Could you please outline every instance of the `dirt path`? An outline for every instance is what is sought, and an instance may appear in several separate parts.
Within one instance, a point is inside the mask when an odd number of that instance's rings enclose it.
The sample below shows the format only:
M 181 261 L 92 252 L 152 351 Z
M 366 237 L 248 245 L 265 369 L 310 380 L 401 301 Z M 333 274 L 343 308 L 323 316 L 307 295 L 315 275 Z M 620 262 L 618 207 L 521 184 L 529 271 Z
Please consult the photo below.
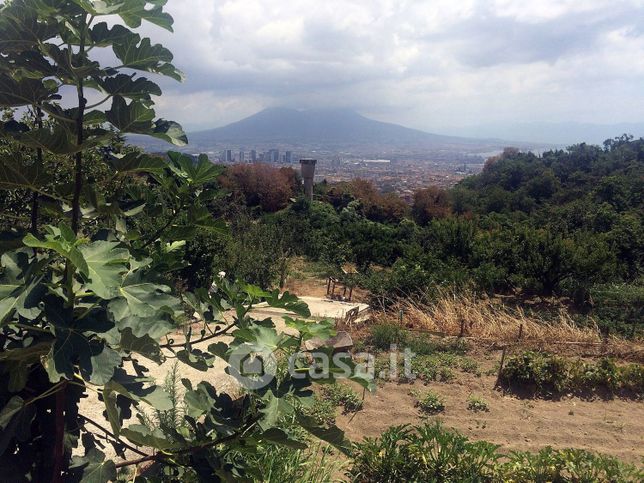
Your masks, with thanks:
M 360 440 L 366 436 L 377 437 L 390 426 L 408 423 L 417 424 L 427 420 L 441 420 L 445 425 L 456 429 L 473 440 L 486 440 L 502 446 L 502 450 L 524 450 L 537 451 L 548 445 L 558 448 L 580 448 L 615 456 L 627 462 L 638 464 L 644 464 L 644 402 L 618 399 L 608 401 L 571 398 L 555 401 L 535 399 L 521 399 L 494 389 L 495 376 L 476 377 L 468 374 L 459 374 L 457 380 L 449 383 L 431 383 L 428 387 L 422 383 L 408 384 L 386 383 L 374 393 L 365 395 L 364 409 L 354 415 L 339 415 L 337 422 L 351 440 Z M 409 392 L 416 390 L 422 393 L 430 389 L 445 399 L 445 411 L 435 416 L 423 417 L 415 406 L 416 398 Z M 472 394 L 485 400 L 489 406 L 489 412 L 472 412 L 467 409 L 467 399 Z

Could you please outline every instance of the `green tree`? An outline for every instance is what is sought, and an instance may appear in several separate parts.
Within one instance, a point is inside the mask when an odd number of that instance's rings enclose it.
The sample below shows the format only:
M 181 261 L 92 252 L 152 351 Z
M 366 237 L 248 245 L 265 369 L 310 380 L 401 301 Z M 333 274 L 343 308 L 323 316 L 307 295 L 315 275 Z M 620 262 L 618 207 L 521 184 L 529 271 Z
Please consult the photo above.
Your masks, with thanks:
M 16 129 L 15 121 L 4 120 L 0 132 L 8 144 L 0 151 L 0 188 L 35 193 L 37 204 L 45 200 L 61 221 L 55 226 L 45 224 L 32 203 L 32 233 L 9 232 L 17 249 L 6 251 L 1 256 L 0 307 L 0 471 L 10 481 L 69 481 L 106 482 L 116 479 L 117 469 L 151 461 L 174 481 L 191 475 L 207 481 L 221 481 L 244 476 L 247 469 L 226 457 L 231 450 L 250 451 L 259 442 L 302 446 L 276 425 L 284 418 L 295 420 L 315 434 L 342 446 L 343 436 L 332 428 L 319 429 L 296 409 L 311 399 L 311 378 L 303 361 L 298 364 L 305 378 L 282 377 L 249 392 L 239 406 L 205 381 L 195 387 L 185 380 L 186 430 L 169 435 L 142 425 L 122 426 L 135 405 L 146 403 L 161 411 L 172 408 L 168 395 L 145 376 L 146 364 L 161 362 L 169 353 L 182 362 L 206 371 L 219 357 L 230 364 L 237 349 L 288 356 L 308 338 L 333 334 L 330 324 L 288 320 L 296 335 L 279 334 L 269 320 L 258 323 L 248 314 L 254 304 L 264 302 L 308 317 L 308 308 L 292 296 L 220 279 L 215 291 L 178 292 L 169 282 L 173 273 L 183 267 L 183 246 L 199 229 L 221 231 L 223 226 L 206 209 L 214 194 L 208 187 L 221 173 L 204 155 L 197 159 L 171 151 L 166 158 L 155 158 L 135 151 L 114 154 L 106 150 L 102 159 L 115 188 L 107 191 L 93 183 L 87 168 L 92 150 L 101 150 L 114 139 L 114 132 L 146 134 L 180 145 L 187 141 L 178 123 L 155 118 L 152 98 L 162 92 L 154 82 L 137 74 L 141 71 L 181 79 L 182 75 L 172 64 L 171 52 L 134 32 L 145 21 L 172 31 L 172 19 L 164 10 L 165 0 L 9 0 L 0 7 L 0 108 L 28 108 L 44 117 L 26 128 Z M 91 428 L 98 423 L 79 411 L 79 402 L 91 389 L 100 395 L 111 428 L 105 432 L 111 444 L 138 454 L 138 459 L 118 462 L 104 459 Z M 69 159 L 72 185 L 54 177 L 43 161 L 49 156 Z M 110 49 L 118 62 L 114 67 L 100 65 L 101 49 Z M 193 321 L 184 314 L 198 312 L 201 336 L 192 336 Z M 183 326 L 186 341 L 171 341 L 172 333 Z M 231 343 L 216 342 L 224 333 L 234 336 Z M 140 219 L 155 220 L 151 230 Z M 205 351 L 194 346 L 212 341 Z

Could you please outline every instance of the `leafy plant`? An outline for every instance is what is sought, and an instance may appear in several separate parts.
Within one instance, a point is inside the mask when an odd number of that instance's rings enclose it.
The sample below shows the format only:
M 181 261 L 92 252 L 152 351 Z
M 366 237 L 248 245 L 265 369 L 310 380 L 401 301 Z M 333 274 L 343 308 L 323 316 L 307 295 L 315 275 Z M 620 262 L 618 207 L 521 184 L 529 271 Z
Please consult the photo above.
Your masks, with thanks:
M 636 363 L 620 366 L 608 358 L 603 358 L 597 361 L 583 361 L 566 359 L 548 354 L 547 353 L 528 352 L 509 358 L 501 373 L 502 381 L 511 389 L 527 389 L 544 396 L 558 395 L 566 391 L 582 394 L 591 394 L 597 392 L 610 395 L 621 394 L 625 396 L 640 397 L 644 394 L 644 379 L 642 365 Z
M 188 141 L 179 124 L 155 117 L 153 97 L 162 94 L 159 86 L 138 72 L 183 78 L 172 62 L 170 51 L 135 32 L 145 21 L 172 31 L 172 19 L 164 10 L 165 0 L 9 0 L 0 5 L 0 108 L 21 108 L 36 113 L 31 125 L 4 118 L 0 126 L 0 188 L 33 193 L 29 234 L 19 225 L 3 235 L 0 287 L 0 467 L 9 481 L 114 481 L 118 470 L 150 462 L 160 475 L 174 481 L 190 474 L 209 481 L 227 480 L 253 472 L 251 467 L 224 458 L 230 451 L 251 452 L 259 445 L 277 444 L 303 447 L 277 424 L 289 417 L 314 435 L 342 448 L 347 446 L 338 428 L 322 428 L 295 408 L 312 399 L 312 379 L 304 360 L 295 365 L 300 377 L 274 378 L 235 401 L 205 381 L 195 384 L 183 379 L 185 412 L 176 412 L 170 395 L 146 376 L 146 364 L 158 364 L 170 356 L 205 373 L 219 357 L 242 380 L 238 355 L 287 357 L 311 337 L 327 338 L 335 332 L 331 324 L 291 320 L 292 334 L 279 333 L 270 319 L 257 322 L 249 313 L 258 302 L 309 317 L 308 308 L 294 296 L 222 279 L 210 290 L 179 291 L 172 274 L 185 267 L 181 251 L 199 229 L 225 234 L 226 226 L 208 211 L 208 203 L 216 194 L 209 186 L 222 172 L 204 156 L 194 157 L 174 152 L 161 159 L 132 150 L 120 153 L 108 146 L 117 134 L 147 134 L 181 146 Z M 138 455 L 134 460 L 106 460 L 91 430 L 99 424 L 79 411 L 79 401 L 91 390 L 100 395 L 109 424 L 108 438 L 121 455 L 126 449 Z M 158 428 L 139 424 L 124 425 L 135 406 L 148 403 L 165 422 Z M 90 152 L 110 182 L 110 190 L 95 184 L 85 168 Z M 48 155 L 66 159 L 65 176 L 52 176 L 43 161 Z M 117 66 L 102 66 L 104 48 L 113 52 Z M 51 224 L 44 224 L 40 208 L 46 207 Z M 333 382 L 334 367 L 322 382 Z M 223 334 L 233 337 L 229 343 L 218 340 Z M 154 481 L 154 473 L 136 481 Z M 197 325 L 186 313 L 199 315 Z M 186 334 L 174 341 L 177 331 Z
M 499 451 L 499 446 L 483 441 L 472 442 L 458 433 L 444 428 L 438 423 L 413 428 L 409 426 L 394 426 L 385 431 L 380 438 L 367 438 L 361 443 L 355 445 L 347 475 L 353 482 L 396 482 L 400 481 L 421 482 L 495 482 L 499 481 L 518 482 L 554 482 L 569 483 L 602 481 L 633 483 L 641 481 L 644 474 L 634 466 L 625 464 L 612 457 L 591 453 L 584 450 L 569 449 L 557 450 L 547 447 L 537 453 L 515 452 L 505 455 Z
M 640 481 L 644 474 L 633 466 L 625 464 L 612 457 L 591 453 L 584 450 L 572 449 L 555 450 L 549 446 L 535 454 L 524 452 L 514 452 L 510 454 L 509 459 L 501 468 L 508 481 L 527 481 L 544 482 L 548 481 L 567 482 L 592 482 L 596 481 L 617 482 L 635 482 Z
M 443 428 L 439 423 L 422 425 L 413 429 L 408 426 L 392 426 L 377 439 L 368 438 L 362 443 L 356 445 L 351 466 L 347 474 L 352 481 L 369 482 L 393 482 L 402 481 L 425 482 L 453 481 L 466 482 L 478 482 L 495 481 L 497 463 L 499 456 L 496 452 L 497 446 L 484 442 L 471 442 L 457 433 Z
M 303 413 L 305 415 L 312 418 L 319 426 L 330 426 L 335 424 L 336 416 L 336 411 L 337 405 L 332 402 L 331 400 L 315 396 L 311 404 L 300 409 Z
M 429 414 L 433 414 L 441 412 L 445 409 L 445 404 L 443 399 L 437 394 L 431 391 L 429 391 L 423 394 L 416 392 L 414 394 L 417 399 L 416 405 L 422 411 Z
M 560 393 L 566 389 L 566 385 L 569 378 L 567 366 L 562 358 L 557 357 L 530 351 L 527 351 L 519 355 L 510 357 L 506 363 L 502 370 L 502 378 L 508 385 L 513 386 L 526 387 L 533 390 L 538 394 L 551 395 Z
M 393 324 L 377 324 L 372 327 L 370 331 L 370 343 L 374 348 L 382 350 L 389 350 L 392 345 L 396 344 L 400 345 L 404 344 L 407 339 L 404 329 L 397 325 Z
M 467 402 L 467 409 L 473 412 L 489 412 L 489 406 L 487 402 L 481 398 L 473 395 L 469 395 Z
M 350 387 L 341 383 L 322 387 L 323 398 L 329 401 L 336 406 L 343 406 L 345 412 L 355 412 L 360 411 L 363 407 L 363 399 Z

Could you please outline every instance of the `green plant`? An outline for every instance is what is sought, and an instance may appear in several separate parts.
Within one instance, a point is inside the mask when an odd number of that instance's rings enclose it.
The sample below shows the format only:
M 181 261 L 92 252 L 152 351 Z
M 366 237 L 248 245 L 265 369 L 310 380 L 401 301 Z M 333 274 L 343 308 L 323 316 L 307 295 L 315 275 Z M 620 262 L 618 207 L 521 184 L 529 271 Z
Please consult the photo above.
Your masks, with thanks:
M 566 389 L 569 378 L 568 367 L 564 359 L 546 354 L 528 351 L 519 355 L 510 357 L 503 368 L 501 375 L 503 380 L 510 386 L 526 387 L 535 391 L 536 393 L 544 395 L 551 395 L 560 393 Z
M 433 355 L 414 356 L 411 362 L 412 373 L 424 381 L 435 381 L 448 382 L 453 381 L 456 377 L 453 369 L 459 365 L 460 361 L 459 357 L 448 353 L 440 353 Z
M 447 353 L 457 355 L 462 355 L 466 353 L 468 349 L 467 342 L 463 339 L 451 339 L 433 338 L 423 335 L 416 335 L 418 336 L 409 337 L 406 343 L 407 347 L 413 352 L 418 355 L 433 355 L 439 353 Z
M 219 358 L 242 380 L 237 351 L 255 356 L 270 353 L 286 358 L 312 337 L 328 338 L 335 332 L 331 323 L 286 319 L 290 334 L 279 333 L 270 319 L 257 321 L 250 314 L 255 305 L 263 302 L 306 318 L 311 314 L 306 305 L 290 294 L 266 291 L 243 282 L 218 279 L 216 286 L 184 291 L 174 277 L 185 265 L 182 250 L 200 228 L 225 235 L 228 228 L 207 210 L 217 192 L 210 186 L 222 172 L 204 156 L 194 157 L 172 151 L 160 158 L 131 150 L 120 152 L 110 145 L 121 134 L 146 134 L 181 146 L 188 141 L 179 124 L 155 117 L 153 97 L 161 94 L 160 88 L 139 71 L 182 79 L 168 50 L 135 32 L 145 21 L 172 31 L 172 19 L 164 10 L 166 0 L 9 0 L 0 5 L 0 108 L 22 108 L 34 114 L 31 126 L 3 116 L 0 126 L 0 189 L 27 191 L 31 196 L 29 233 L 22 224 L 2 233 L 0 287 L 0 463 L 4 478 L 16 481 L 87 481 L 101 483 L 116 479 L 117 470 L 152 462 L 151 471 L 175 482 L 191 474 L 209 482 L 242 477 L 253 469 L 224 460 L 229 451 L 250 452 L 259 444 L 300 445 L 277 425 L 281 418 L 292 418 L 298 425 L 344 449 L 347 443 L 336 427 L 323 428 L 295 409 L 313 398 L 307 361 L 298 360 L 296 368 L 304 377 L 272 379 L 236 400 L 204 381 L 197 384 L 182 378 L 185 408 L 179 412 L 170 395 L 145 375 L 149 364 L 161 364 L 169 355 L 199 371 L 208 371 Z M 135 459 L 105 459 L 92 429 L 100 425 L 78 407 L 89 390 L 99 393 L 108 419 L 108 442 L 137 455 Z M 159 416 L 160 427 L 124 423 L 140 404 L 149 404 Z M 106 181 L 97 184 L 87 169 L 90 154 Z M 43 161 L 49 155 L 62 161 L 51 170 Z M 108 58 L 116 58 L 115 67 L 101 64 Z M 199 314 L 199 325 L 185 314 Z M 113 56 L 98 53 L 109 48 Z M 177 392 L 175 379 L 170 392 Z
M 150 431 L 160 430 L 170 439 L 176 439 L 175 434 L 190 430 L 190 426 L 186 422 L 184 417 L 186 414 L 187 406 L 183 400 L 182 389 L 180 379 L 180 370 L 179 363 L 175 362 L 166 376 L 163 383 L 162 388 L 168 396 L 170 408 L 161 410 L 155 408 L 151 414 L 144 411 L 140 411 L 139 418 Z
M 343 470 L 344 462 L 340 460 L 329 445 L 313 441 L 307 433 L 291 420 L 280 420 L 278 426 L 288 433 L 293 444 L 289 446 L 279 446 L 271 444 L 259 444 L 251 451 L 233 451 L 226 455 L 226 460 L 237 466 L 245 467 L 251 470 L 246 475 L 249 481 L 282 483 L 286 481 L 322 483 L 334 481 L 334 475 Z
M 644 473 L 633 466 L 625 464 L 612 457 L 574 449 L 554 450 L 548 446 L 537 453 L 515 452 L 505 455 L 499 451 L 499 446 L 483 441 L 472 442 L 457 432 L 445 429 L 438 423 L 413 428 L 409 426 L 394 426 L 385 431 L 380 438 L 367 438 L 361 443 L 355 445 L 347 474 L 350 480 L 356 482 L 396 482 L 400 481 L 421 482 L 533 482 L 544 483 L 615 482 L 634 483 L 642 481 Z
M 424 394 L 421 394 L 415 391 L 414 395 L 417 399 L 416 405 L 422 411 L 429 414 L 433 414 L 441 412 L 445 409 L 445 404 L 443 398 L 437 394 L 431 391 L 429 391 Z
M 469 395 L 467 402 L 467 409 L 473 412 L 489 412 L 489 406 L 487 402 L 481 398 L 473 395 Z
M 486 442 L 470 442 L 464 437 L 455 432 L 444 429 L 440 423 L 424 425 L 413 429 L 408 426 L 392 426 L 377 439 L 368 438 L 362 443 L 355 446 L 352 462 L 347 475 L 354 482 L 396 482 L 400 481 L 421 482 L 440 482 L 444 481 L 473 482 L 488 482 L 495 481 L 497 459 L 500 457 L 496 453 L 496 446 Z
M 336 406 L 343 406 L 345 412 L 355 412 L 360 411 L 363 407 L 363 399 L 350 387 L 341 383 L 338 383 L 327 386 L 323 386 L 322 389 L 323 399 L 329 401 Z
M 403 345 L 407 339 L 406 331 L 400 326 L 393 324 L 377 324 L 371 328 L 369 341 L 374 348 L 382 350 L 389 350 L 392 345 Z
M 604 358 L 597 361 L 590 361 L 572 360 L 546 354 L 529 351 L 509 358 L 501 373 L 501 380 L 511 389 L 527 389 L 543 396 L 555 396 L 567 391 L 580 394 L 600 393 L 609 395 L 620 394 L 633 397 L 641 397 L 644 393 L 644 370 L 642 365 L 635 363 L 619 367 L 612 359 Z
M 481 372 L 480 367 L 476 361 L 468 358 L 462 357 L 459 363 L 459 368 L 463 371 L 474 375 L 480 378 Z
M 509 460 L 501 466 L 501 470 L 508 481 L 560 482 L 564 483 L 570 482 L 640 482 L 644 474 L 631 465 L 627 465 L 612 457 L 590 453 L 584 450 L 572 449 L 555 450 L 549 446 L 535 454 L 524 452 L 512 452 L 509 456 Z
M 319 426 L 329 426 L 335 424 L 336 416 L 336 411 L 337 405 L 332 402 L 331 400 L 315 396 L 311 404 L 303 407 L 299 410 L 305 415 L 312 418 Z

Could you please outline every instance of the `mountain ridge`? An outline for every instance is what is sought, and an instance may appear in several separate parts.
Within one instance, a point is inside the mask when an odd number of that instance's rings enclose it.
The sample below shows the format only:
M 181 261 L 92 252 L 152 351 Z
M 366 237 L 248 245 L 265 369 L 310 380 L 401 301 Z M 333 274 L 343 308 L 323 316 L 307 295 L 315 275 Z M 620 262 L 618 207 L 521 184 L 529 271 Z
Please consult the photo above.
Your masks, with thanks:
M 488 142 L 501 143 L 499 139 L 481 139 L 435 134 L 390 123 L 373 120 L 349 109 L 319 109 L 299 110 L 279 107 L 265 109 L 243 119 L 218 128 L 193 132 L 189 134 L 190 141 L 201 144 L 205 142 L 274 142 L 297 143 L 366 144 L 370 143 L 389 144 L 394 146 L 414 144 L 421 145 L 479 144 Z

